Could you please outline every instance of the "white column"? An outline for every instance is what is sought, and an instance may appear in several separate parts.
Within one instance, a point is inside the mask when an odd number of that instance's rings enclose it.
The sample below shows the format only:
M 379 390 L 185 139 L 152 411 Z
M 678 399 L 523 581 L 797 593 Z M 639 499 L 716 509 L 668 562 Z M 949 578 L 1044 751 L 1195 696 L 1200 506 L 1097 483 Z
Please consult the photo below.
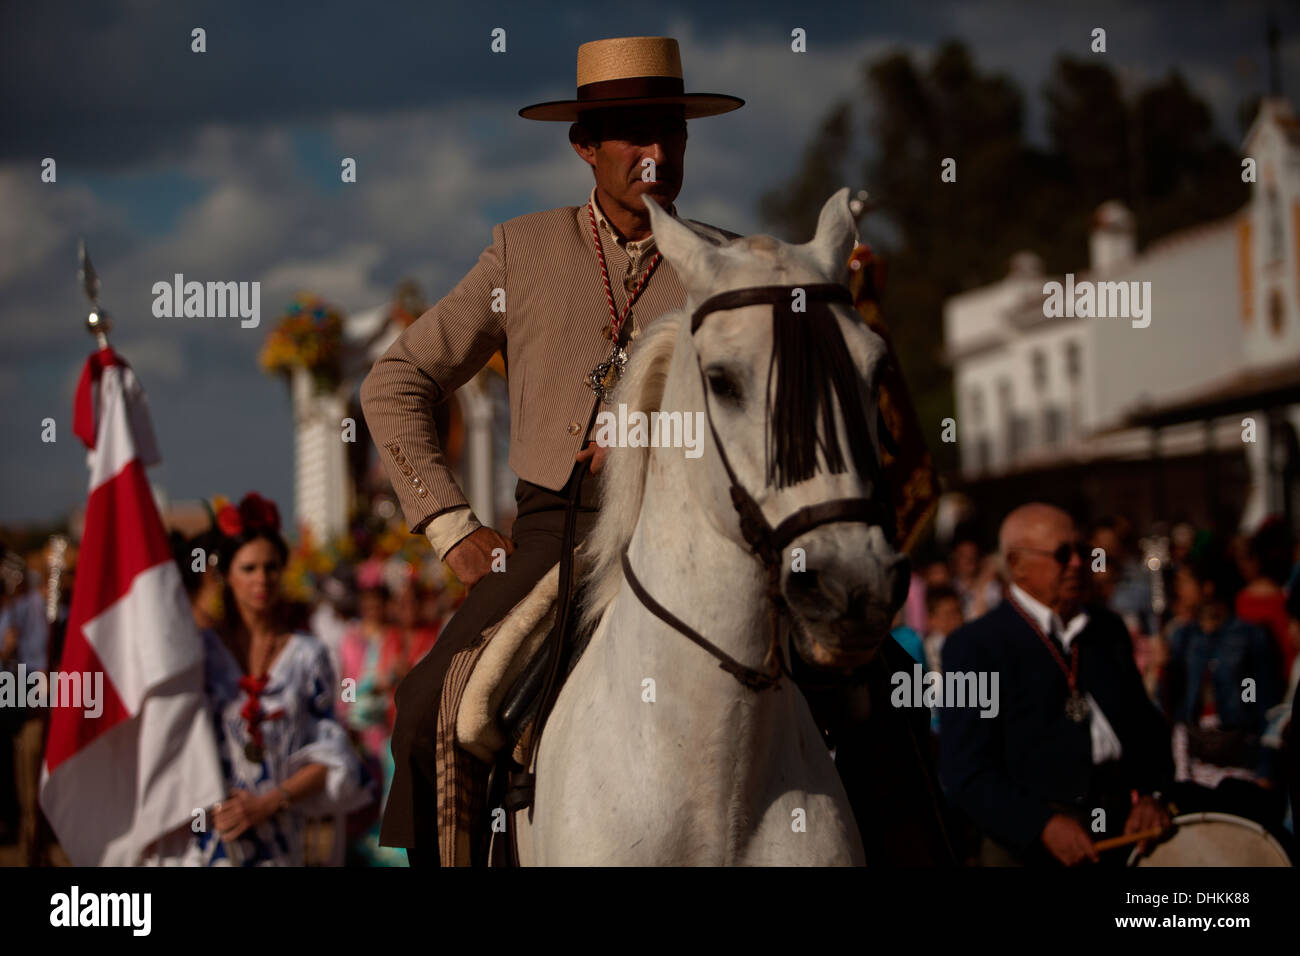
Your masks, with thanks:
M 1272 477 L 1270 471 L 1270 459 L 1271 437 L 1267 415 L 1264 410 L 1256 410 L 1236 419 L 1239 437 L 1244 428 L 1240 424 L 1247 416 L 1255 421 L 1255 442 L 1243 442 L 1244 454 L 1248 472 L 1248 488 L 1247 499 L 1241 515 L 1239 530 L 1244 533 L 1252 533 L 1272 510 Z
M 302 369 L 294 369 L 291 381 L 295 434 L 295 512 L 297 523 L 306 525 L 319 543 L 346 530 L 347 514 L 351 496 L 350 482 L 347 470 L 347 450 L 342 438 L 346 406 L 340 394 L 317 394 L 310 373 Z

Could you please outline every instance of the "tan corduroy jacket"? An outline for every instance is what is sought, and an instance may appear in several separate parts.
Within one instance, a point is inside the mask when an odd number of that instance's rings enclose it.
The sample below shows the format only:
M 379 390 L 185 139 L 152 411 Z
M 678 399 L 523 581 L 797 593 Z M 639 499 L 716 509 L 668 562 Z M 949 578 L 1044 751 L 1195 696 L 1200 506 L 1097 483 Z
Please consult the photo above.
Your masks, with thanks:
M 525 215 L 493 227 L 493 243 L 456 287 L 408 328 L 375 364 L 360 389 L 365 417 L 412 532 L 425 531 L 440 558 L 479 525 L 439 446 L 431 408 L 473 377 L 499 348 L 506 358 L 510 414 L 509 464 L 519 478 L 555 491 L 563 487 L 571 473 L 595 397 L 584 381 L 588 372 L 609 354 L 610 341 L 601 334 L 610 317 L 586 203 Z M 654 257 L 654 237 L 628 244 L 602 214 L 592 194 L 616 309 L 622 314 L 630 293 Z M 662 313 L 685 305 L 686 292 L 666 259 L 660 263 L 633 308 L 630 320 L 634 332 Z M 736 234 L 689 220 L 678 220 L 718 242 L 736 238 Z

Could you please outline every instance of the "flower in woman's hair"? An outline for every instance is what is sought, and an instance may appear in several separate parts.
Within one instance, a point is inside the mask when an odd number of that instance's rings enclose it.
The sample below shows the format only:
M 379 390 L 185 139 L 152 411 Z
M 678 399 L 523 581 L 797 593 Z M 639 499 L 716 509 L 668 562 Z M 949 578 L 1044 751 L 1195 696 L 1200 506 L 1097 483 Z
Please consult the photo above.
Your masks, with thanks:
M 217 525 L 222 534 L 232 538 L 237 537 L 243 532 L 244 522 L 240 510 L 230 504 L 226 504 L 217 511 L 216 518 Z
M 239 515 L 244 525 L 251 528 L 267 528 L 278 531 L 280 526 L 280 518 L 278 509 L 274 502 L 261 496 L 255 492 L 249 492 L 241 501 L 239 508 Z

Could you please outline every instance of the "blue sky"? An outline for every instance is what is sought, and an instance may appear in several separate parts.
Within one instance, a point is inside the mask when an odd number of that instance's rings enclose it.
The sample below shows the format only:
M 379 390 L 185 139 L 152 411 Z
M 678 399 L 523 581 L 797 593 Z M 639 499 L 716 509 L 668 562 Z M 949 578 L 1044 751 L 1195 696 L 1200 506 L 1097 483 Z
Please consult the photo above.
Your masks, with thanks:
M 1235 104 L 1264 87 L 1264 2 L 1204 3 L 1045 2 L 787 3 L 521 4 L 133 2 L 6 4 L 0 13 L 0 523 L 56 520 L 85 501 L 84 451 L 71 432 L 71 392 L 91 341 L 80 326 L 86 310 L 76 283 L 76 239 L 86 237 L 102 280 L 102 300 L 117 318 L 113 344 L 135 366 L 147 389 L 165 462 L 151 475 L 175 500 L 258 489 L 292 510 L 292 432 L 287 391 L 256 368 L 256 355 L 279 310 L 298 287 L 306 287 L 355 312 L 386 301 L 399 278 L 413 276 L 432 302 L 446 293 L 490 241 L 492 223 L 531 211 L 584 201 L 591 173 L 568 146 L 564 124 L 532 123 L 516 116 L 524 104 L 572 96 L 576 47 L 586 40 L 619 35 L 671 35 L 680 41 L 688 90 L 738 94 L 748 105 L 726 116 L 691 122 L 681 213 L 744 233 L 758 231 L 757 197 L 794 171 L 803 144 L 830 103 L 859 89 L 862 64 L 896 47 L 925 56 L 947 37 L 965 40 L 981 68 L 1008 72 L 1025 94 L 1031 131 L 1042 129 L 1039 90 L 1059 52 L 1086 56 L 1092 27 L 1107 28 L 1109 63 L 1151 80 L 1176 67 L 1213 107 L 1223 134 L 1236 141 Z M 178 272 L 197 280 L 262 282 L 262 326 L 243 330 L 236 319 L 157 319 L 151 315 L 152 284 Z M 1295 98 L 1300 75 L 1300 15 L 1280 3 L 1285 90 Z M 795 26 L 807 30 L 808 53 L 791 54 L 788 37 Z M 358 183 L 340 183 L 339 160 L 357 158 Z M 58 183 L 39 181 L 43 157 L 58 161 Z M 190 30 L 207 30 L 207 53 L 190 52 Z M 504 55 L 488 50 L 494 27 L 508 31 Z M 58 442 L 42 444 L 40 421 L 58 421 Z

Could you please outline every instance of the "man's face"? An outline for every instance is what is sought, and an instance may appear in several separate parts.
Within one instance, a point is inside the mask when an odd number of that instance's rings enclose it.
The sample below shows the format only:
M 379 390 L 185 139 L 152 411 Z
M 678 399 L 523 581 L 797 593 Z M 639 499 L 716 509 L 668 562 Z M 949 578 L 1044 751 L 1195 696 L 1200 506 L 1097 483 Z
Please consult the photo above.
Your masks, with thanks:
M 1181 566 L 1175 576 L 1174 583 L 1175 599 L 1181 612 L 1189 617 L 1197 615 L 1202 603 L 1202 592 L 1201 583 L 1194 572 L 1188 566 Z
M 939 560 L 931 563 L 926 569 L 924 575 L 924 582 L 928 588 L 950 585 L 952 577 L 951 572 L 947 565 Z
M 929 619 L 929 632 L 946 636 L 962 625 L 963 620 L 960 600 L 954 598 L 946 598 L 938 602 Z
M 952 552 L 953 571 L 956 576 L 963 579 L 972 577 L 977 573 L 979 564 L 979 553 L 978 546 L 972 541 L 963 541 L 956 544 Z
M 385 614 L 385 598 L 380 590 L 368 589 L 361 592 L 359 599 L 359 614 L 363 620 L 374 623 L 383 622 Z
M 639 213 L 645 210 L 644 195 L 649 194 L 665 209 L 671 206 L 681 189 L 687 133 L 681 107 L 637 107 L 611 112 L 603 112 L 591 121 L 596 143 L 574 143 L 575 150 L 594 168 L 597 187 L 624 208 Z M 645 182 L 652 174 L 655 181 Z M 653 168 L 645 162 L 653 160 Z
M 392 616 L 399 625 L 406 628 L 413 628 L 417 626 L 420 602 L 420 595 L 416 586 L 408 582 L 393 600 L 393 612 Z
M 1078 540 L 1073 523 L 1065 517 L 1031 522 L 1026 528 L 1018 546 L 1007 557 L 1011 580 L 1048 607 L 1077 606 L 1081 598 L 1082 574 L 1084 563 L 1078 552 Z M 1068 560 L 1063 564 L 1057 559 L 1064 554 L 1062 545 L 1068 548 Z

